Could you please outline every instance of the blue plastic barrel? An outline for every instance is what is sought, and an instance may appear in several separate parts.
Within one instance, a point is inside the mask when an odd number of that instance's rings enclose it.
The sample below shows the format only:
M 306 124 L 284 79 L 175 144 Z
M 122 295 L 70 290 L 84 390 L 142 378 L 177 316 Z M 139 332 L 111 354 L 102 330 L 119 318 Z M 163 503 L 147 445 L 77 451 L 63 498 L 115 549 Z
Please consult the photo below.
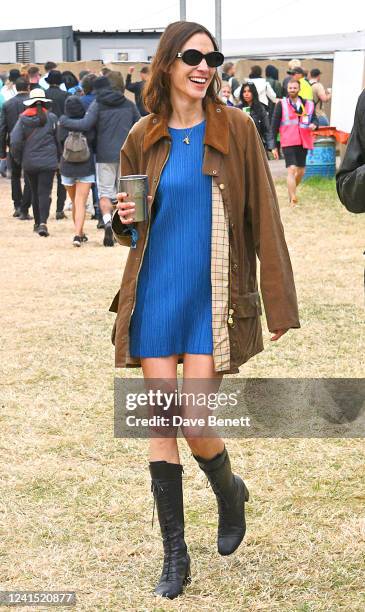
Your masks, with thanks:
M 334 137 L 317 137 L 314 142 L 314 149 L 308 151 L 306 162 L 306 167 L 304 179 L 315 176 L 319 176 L 329 178 L 334 178 L 336 171 L 336 141 Z

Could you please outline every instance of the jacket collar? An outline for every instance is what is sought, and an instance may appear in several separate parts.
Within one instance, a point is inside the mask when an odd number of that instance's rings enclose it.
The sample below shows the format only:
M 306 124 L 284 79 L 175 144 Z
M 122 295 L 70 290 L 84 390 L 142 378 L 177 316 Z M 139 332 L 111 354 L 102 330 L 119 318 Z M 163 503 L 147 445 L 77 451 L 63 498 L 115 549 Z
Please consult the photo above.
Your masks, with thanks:
M 227 109 L 224 105 L 208 102 L 206 109 L 206 126 L 204 144 L 210 146 L 224 154 L 228 154 L 229 150 L 229 126 Z M 168 122 L 166 118 L 156 114 L 150 114 L 148 120 L 148 122 L 144 137 L 143 146 L 143 151 L 145 152 L 158 141 L 163 138 L 171 139 L 168 129 Z

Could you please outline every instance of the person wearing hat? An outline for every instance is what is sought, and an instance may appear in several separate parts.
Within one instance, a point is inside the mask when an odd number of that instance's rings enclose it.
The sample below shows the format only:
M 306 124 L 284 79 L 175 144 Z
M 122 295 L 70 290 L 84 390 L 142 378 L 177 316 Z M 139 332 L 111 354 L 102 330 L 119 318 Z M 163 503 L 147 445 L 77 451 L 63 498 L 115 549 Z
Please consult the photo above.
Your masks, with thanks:
M 17 95 L 17 91 L 15 85 L 16 80 L 21 77 L 21 72 L 17 69 L 10 69 L 8 79 L 1 90 L 2 96 L 5 102 L 16 95 Z
M 49 84 L 46 79 L 48 76 L 50 71 L 52 70 L 56 70 L 57 68 L 57 64 L 51 61 L 49 61 L 44 64 L 45 74 L 40 78 L 39 82 L 39 86 L 43 88 L 46 92 L 48 90 L 49 86 Z M 61 90 L 65 91 L 66 92 L 67 90 L 64 82 L 62 82 L 61 87 L 60 85 Z
M 310 71 L 310 84 L 312 88 L 313 98 L 315 106 L 316 114 L 318 118 L 320 126 L 329 126 L 329 121 L 325 112 L 323 109 L 323 104 L 327 102 L 331 99 L 331 91 L 329 90 L 326 91 L 323 85 L 320 80 L 321 71 L 317 68 L 315 68 Z
M 297 67 L 301 67 L 301 61 L 298 59 L 293 59 L 288 62 L 288 66 L 287 75 L 283 80 L 282 87 L 283 91 L 282 92 L 282 97 L 284 97 L 288 96 L 287 86 L 293 75 L 293 69 Z
M 306 73 L 303 68 L 299 66 L 293 69 L 292 78 L 298 81 L 300 86 L 299 93 L 300 97 L 306 100 L 313 100 L 313 95 L 312 88 L 309 82 L 305 77 Z
M 49 213 L 54 175 L 58 167 L 60 152 L 56 136 L 57 124 L 57 116 L 47 110 L 47 105 L 53 101 L 47 98 L 43 89 L 39 88 L 31 91 L 28 99 L 23 101 L 26 110 L 20 115 L 15 126 L 10 135 L 10 153 L 19 164 L 21 163 L 31 185 L 34 220 L 34 230 L 41 236 L 45 237 L 49 235 L 47 224 Z
M 112 71 L 109 75 L 110 79 L 104 76 L 98 77 L 94 82 L 95 99 L 82 119 L 75 119 L 63 115 L 60 119 L 60 125 L 69 130 L 87 131 L 96 128 L 96 174 L 100 205 L 105 228 L 103 244 L 107 247 L 114 247 L 114 241 L 111 224 L 112 201 L 116 199 L 119 168 L 120 150 L 131 128 L 141 118 L 136 105 L 125 97 L 123 79 Z M 113 80 L 114 88 L 110 81 Z
M 64 114 L 65 104 L 66 100 L 69 96 L 68 92 L 61 89 L 63 81 L 62 73 L 58 70 L 51 70 L 45 80 L 49 86 L 47 90 L 47 97 L 52 100 L 52 103 L 50 109 L 58 118 Z M 59 169 L 56 174 L 57 182 L 57 195 L 56 216 L 56 220 L 59 220 L 67 218 L 64 212 L 64 208 L 66 199 L 66 191 L 61 179 L 61 175 Z
M 10 144 L 10 134 L 24 108 L 23 101 L 29 98 L 29 84 L 27 80 L 21 77 L 15 83 L 17 94 L 5 102 L 0 117 L 0 160 L 4 162 L 7 158 L 7 150 Z M 17 217 L 21 220 L 29 220 L 32 218 L 28 212 L 31 205 L 31 191 L 29 182 L 26 176 L 24 178 L 24 191 L 22 188 L 21 181 L 22 167 L 9 153 L 9 160 L 11 171 L 11 191 L 14 208 L 13 216 Z
M 50 110 L 59 117 L 64 114 L 65 102 L 69 94 L 65 91 L 60 88 L 61 84 L 63 83 L 62 74 L 59 70 L 51 70 L 45 80 L 49 86 L 47 90 L 47 96 L 52 102 Z

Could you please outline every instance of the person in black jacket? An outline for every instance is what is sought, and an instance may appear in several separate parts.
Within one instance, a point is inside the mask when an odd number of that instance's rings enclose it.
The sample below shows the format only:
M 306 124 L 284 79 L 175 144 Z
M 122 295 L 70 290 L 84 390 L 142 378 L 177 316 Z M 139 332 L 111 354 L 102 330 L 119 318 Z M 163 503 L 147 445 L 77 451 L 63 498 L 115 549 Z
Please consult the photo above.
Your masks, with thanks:
M 106 247 L 114 246 L 113 232 L 111 226 L 111 219 L 112 201 L 116 199 L 119 166 L 120 150 L 132 126 L 140 119 L 140 115 L 135 104 L 126 98 L 123 92 L 123 82 L 120 74 L 120 85 L 113 88 L 109 79 L 103 76 L 96 79 L 94 83 L 94 90 L 97 98 L 91 104 L 85 116 L 81 119 L 74 119 L 64 116 L 60 117 L 60 125 L 70 130 L 75 130 L 87 131 L 95 127 L 97 136 L 96 141 L 96 174 L 100 205 L 105 227 L 105 231 L 103 243 Z
M 86 138 L 90 153 L 89 157 L 86 161 L 76 162 L 67 161 L 61 155 L 60 170 L 62 182 L 65 187 L 72 202 L 72 214 L 75 227 L 75 235 L 73 241 L 74 246 L 80 247 L 82 243 L 87 241 L 87 237 L 84 232 L 84 226 L 87 200 L 91 186 L 95 181 L 95 167 L 93 146 L 95 138 L 95 130 L 93 129 L 82 133 Z M 67 117 L 78 119 L 82 118 L 86 113 L 79 96 L 73 95 L 66 100 L 65 109 L 65 113 Z M 58 137 L 62 150 L 69 132 L 65 127 L 58 126 Z
M 29 86 L 28 81 L 24 78 L 19 78 L 15 83 L 17 94 L 4 103 L 0 118 L 0 160 L 6 159 L 6 151 L 10 143 L 10 134 L 24 108 L 23 101 L 29 97 Z M 14 158 L 10 153 L 9 158 L 11 170 L 11 189 L 14 208 L 13 216 L 23 220 L 29 220 L 33 218 L 28 213 L 31 203 L 31 191 L 29 182 L 26 176 L 24 178 L 24 190 L 22 190 L 21 181 L 22 166 Z
M 365 213 L 365 89 L 361 94 L 358 100 L 355 113 L 354 123 L 348 143 L 345 155 L 336 176 L 336 182 L 337 192 L 340 200 L 347 210 L 353 213 Z
M 24 171 L 27 175 L 31 184 L 34 221 L 34 230 L 41 236 L 48 236 L 47 222 L 49 214 L 51 193 L 54 175 L 58 167 L 59 149 L 56 136 L 57 124 L 57 116 L 47 110 L 47 103 L 52 101 L 46 98 L 44 90 L 39 88 L 31 91 L 29 99 L 22 101 L 27 108 L 20 116 L 10 136 L 10 151 L 18 164 L 22 163 Z
M 247 83 L 242 86 L 240 92 L 240 102 L 237 107 L 250 114 L 255 124 L 266 150 L 271 151 L 274 147 L 274 141 L 272 135 L 267 111 L 264 105 L 259 101 L 257 89 L 253 83 Z
M 52 100 L 50 111 L 54 113 L 58 117 L 64 114 L 65 103 L 69 95 L 68 93 L 60 88 L 63 82 L 62 72 L 56 70 L 51 70 L 45 80 L 48 84 L 47 94 L 48 98 Z M 56 216 L 56 220 L 65 219 L 64 207 L 66 199 L 66 190 L 62 183 L 59 170 L 58 169 L 56 174 L 57 182 L 57 195 Z
M 135 102 L 139 111 L 141 116 L 149 114 L 143 103 L 143 90 L 150 77 L 150 70 L 148 66 L 143 66 L 140 72 L 140 76 L 141 80 L 134 83 L 132 83 L 132 75 L 135 69 L 132 65 L 128 70 L 125 87 L 130 92 L 134 93 L 135 97 Z
M 66 91 L 63 91 L 60 87 L 63 82 L 62 73 L 57 70 L 51 70 L 45 80 L 49 85 L 49 87 L 47 90 L 47 96 L 52 102 L 49 110 L 59 117 L 64 114 L 65 104 L 66 100 L 69 95 Z

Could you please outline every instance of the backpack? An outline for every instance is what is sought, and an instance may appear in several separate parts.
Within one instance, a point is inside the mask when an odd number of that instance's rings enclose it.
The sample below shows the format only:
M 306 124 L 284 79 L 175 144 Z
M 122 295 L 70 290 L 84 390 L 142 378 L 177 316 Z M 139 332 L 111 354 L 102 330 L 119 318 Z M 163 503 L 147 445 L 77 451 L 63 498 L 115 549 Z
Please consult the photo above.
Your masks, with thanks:
M 79 132 L 70 131 L 64 142 L 63 158 L 69 162 L 83 162 L 87 161 L 90 157 L 90 150 L 88 144 L 87 139 L 83 133 Z

